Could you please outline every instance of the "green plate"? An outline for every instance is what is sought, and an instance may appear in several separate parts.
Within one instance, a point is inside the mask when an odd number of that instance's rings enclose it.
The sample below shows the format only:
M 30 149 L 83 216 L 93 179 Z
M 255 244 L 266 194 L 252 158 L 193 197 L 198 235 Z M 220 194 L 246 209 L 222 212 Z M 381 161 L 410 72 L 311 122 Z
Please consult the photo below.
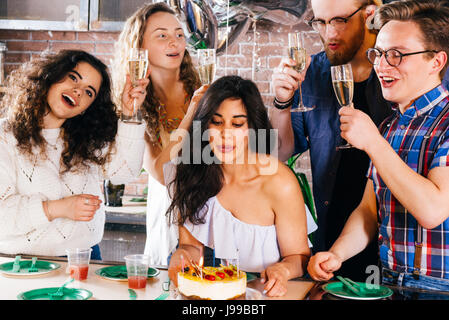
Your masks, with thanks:
M 39 270 L 36 272 L 28 272 L 28 268 L 30 268 L 32 263 L 31 260 L 21 260 L 20 263 L 20 268 L 19 272 L 12 272 L 14 262 L 9 262 L 0 264 L 0 272 L 6 275 L 19 276 L 31 276 L 49 273 L 61 267 L 58 263 L 41 260 L 37 260 L 35 266 Z
M 45 288 L 32 290 L 25 292 L 21 293 L 16 297 L 20 300 L 51 300 L 49 294 L 54 293 L 60 288 L 58 287 L 53 287 L 49 288 Z M 92 292 L 84 289 L 68 288 L 63 288 L 63 295 L 52 300 L 86 300 L 92 297 Z
M 383 299 L 389 297 L 394 293 L 391 289 L 384 286 L 379 286 L 378 289 L 367 288 L 366 283 L 358 282 L 356 283 L 360 285 L 360 290 L 362 294 L 360 297 L 348 289 L 343 283 L 339 282 L 332 282 L 322 286 L 323 290 L 335 296 L 348 299 L 361 300 L 370 300 Z
M 256 279 L 257 279 L 258 276 L 256 274 L 247 272 L 246 274 L 247 278 L 247 282 L 250 282 Z
M 106 279 L 118 281 L 127 281 L 127 270 L 125 265 L 120 265 L 116 266 L 112 266 L 101 268 L 96 270 L 95 273 L 96 274 L 101 277 Z M 160 272 L 159 270 L 155 268 L 149 267 L 148 270 L 148 278 L 156 277 Z

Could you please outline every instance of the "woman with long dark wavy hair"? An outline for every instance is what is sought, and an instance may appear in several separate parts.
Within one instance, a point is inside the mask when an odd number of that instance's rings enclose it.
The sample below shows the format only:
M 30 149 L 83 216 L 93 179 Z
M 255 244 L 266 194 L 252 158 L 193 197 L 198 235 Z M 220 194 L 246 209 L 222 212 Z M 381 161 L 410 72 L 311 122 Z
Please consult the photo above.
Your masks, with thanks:
M 159 174 L 158 168 L 162 167 L 166 151 L 171 142 L 170 137 L 171 133 L 180 127 L 182 122 L 188 113 L 188 107 L 193 94 L 201 85 L 197 74 L 186 46 L 186 41 L 181 23 L 177 19 L 173 10 L 166 4 L 162 2 L 144 5 L 128 18 L 116 44 L 112 72 L 115 102 L 119 105 L 124 85 L 125 75 L 127 71 L 127 60 L 131 48 L 136 47 L 148 50 L 149 74 L 150 83 L 147 88 L 147 96 L 142 107 L 142 115 L 147 125 L 146 148 L 144 159 L 144 168 L 148 173 L 147 226 L 147 238 L 144 253 L 149 255 L 153 264 L 162 265 L 168 265 L 168 255 L 175 249 L 178 240 L 177 229 L 171 228 L 166 222 L 164 214 L 170 203 L 163 175 Z
M 165 167 L 165 173 L 170 182 L 169 187 L 173 200 L 167 213 L 179 226 L 179 247 L 170 259 L 169 276 L 176 284 L 182 258 L 187 265 L 191 260 L 198 263 L 205 247 L 213 248 L 216 258 L 229 260 L 238 258 L 241 271 L 260 272 L 268 296 L 281 296 L 285 294 L 288 279 L 303 275 L 310 253 L 307 236 L 307 215 L 299 184 L 290 169 L 270 154 L 276 139 L 260 94 L 254 82 L 235 76 L 226 76 L 215 81 L 207 90 L 199 103 L 193 118 L 193 122 L 186 134 L 175 166 L 169 163 Z
M 65 249 L 93 247 L 92 259 L 102 259 L 98 245 L 103 235 L 105 217 L 100 183 L 104 179 L 109 179 L 114 183 L 125 183 L 140 174 L 144 147 L 144 125 L 138 126 L 121 123 L 118 119 L 115 106 L 111 99 L 110 79 L 105 65 L 99 60 L 86 52 L 74 50 L 65 50 L 55 54 L 47 54 L 34 58 L 11 73 L 7 80 L 7 91 L 1 102 L 1 109 L 6 117 L 0 120 L 0 208 L 0 252 L 11 254 L 17 253 L 56 256 L 65 255 Z M 145 96 L 145 88 L 149 80 L 142 80 L 138 87 L 133 88 L 128 77 L 123 96 L 123 112 L 131 115 L 133 98 L 141 104 Z

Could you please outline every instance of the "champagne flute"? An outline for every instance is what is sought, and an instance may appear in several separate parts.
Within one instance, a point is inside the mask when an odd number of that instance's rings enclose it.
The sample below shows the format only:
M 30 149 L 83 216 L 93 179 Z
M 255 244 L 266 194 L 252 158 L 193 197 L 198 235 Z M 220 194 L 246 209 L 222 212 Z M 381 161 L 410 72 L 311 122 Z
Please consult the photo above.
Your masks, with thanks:
M 303 36 L 302 32 L 288 33 L 288 51 L 290 59 L 294 60 L 297 64 L 292 68 L 300 73 L 304 70 L 306 66 L 307 54 L 303 44 Z M 300 100 L 297 108 L 291 108 L 291 112 L 304 112 L 309 111 L 314 109 L 314 107 L 307 107 L 303 104 L 302 95 L 301 82 L 298 86 L 299 92 Z
M 144 79 L 146 75 L 148 66 L 148 50 L 144 49 L 136 48 L 131 48 L 128 60 L 129 73 L 133 87 L 138 86 L 138 80 Z M 136 101 L 134 98 L 133 103 L 133 111 L 132 116 L 123 120 L 124 122 L 136 124 L 141 124 L 142 122 L 141 116 L 139 110 L 137 110 Z
M 354 87 L 352 68 L 350 64 L 343 64 L 345 65 L 332 66 L 331 71 L 332 83 L 334 91 L 340 106 L 349 106 L 353 107 L 352 103 Z M 337 146 L 337 150 L 342 149 L 352 148 L 353 146 L 348 143 L 343 145 Z
M 197 52 L 198 68 L 200 80 L 203 85 L 212 83 L 214 79 L 216 70 L 216 54 L 215 49 L 198 49 Z

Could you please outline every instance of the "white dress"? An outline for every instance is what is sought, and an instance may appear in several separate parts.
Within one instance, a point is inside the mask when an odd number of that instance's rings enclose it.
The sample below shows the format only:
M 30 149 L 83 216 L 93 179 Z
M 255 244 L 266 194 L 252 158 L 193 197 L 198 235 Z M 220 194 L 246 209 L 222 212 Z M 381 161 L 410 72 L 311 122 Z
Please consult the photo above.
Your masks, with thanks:
M 240 235 L 246 235 L 253 234 L 252 238 L 246 236 L 247 243 L 238 256 L 245 255 L 249 269 L 241 269 L 246 271 L 260 272 L 266 266 L 278 261 L 280 257 L 275 227 L 274 225 L 268 227 L 246 224 L 237 219 L 219 204 L 216 196 L 208 200 L 209 208 L 208 217 L 206 224 L 193 227 L 189 229 L 188 222 L 185 226 L 199 242 L 215 250 L 215 257 L 222 259 L 237 259 L 237 246 L 229 247 L 229 240 L 223 235 L 227 235 L 234 230 L 241 230 L 231 234 L 238 235 L 237 240 L 241 243 Z M 179 237 L 179 231 L 177 225 L 169 223 L 166 212 L 171 202 L 167 187 L 149 175 L 148 186 L 147 212 L 146 217 L 147 235 L 144 253 L 150 257 L 150 264 L 163 266 L 168 265 L 168 257 L 175 251 Z M 174 162 L 169 161 L 163 165 L 165 182 L 169 183 L 174 179 L 176 170 Z M 306 205 L 307 226 L 308 234 L 313 232 L 318 228 Z M 214 242 L 214 227 L 216 231 L 215 239 L 222 237 L 223 241 Z M 222 226 L 231 228 L 223 233 Z M 215 223 L 224 219 L 226 224 Z M 313 247 L 309 239 L 308 240 L 309 247 Z M 248 248 L 256 248 L 253 252 Z M 267 248 L 263 247 L 268 244 Z M 210 219 L 212 217 L 219 217 Z
M 204 216 L 205 224 L 194 225 L 188 220 L 184 223 L 184 227 L 199 241 L 205 245 L 215 250 L 215 257 L 221 259 L 234 260 L 234 264 L 238 257 L 239 266 L 242 270 L 250 272 L 260 272 L 264 270 L 269 266 L 280 261 L 281 257 L 277 237 L 275 225 L 265 226 L 245 223 L 236 218 L 227 210 L 221 205 L 216 196 L 213 196 L 208 201 L 199 216 Z M 306 206 L 308 235 L 318 228 Z M 311 244 L 309 240 L 309 248 Z
M 148 178 L 148 191 L 146 217 L 146 240 L 144 254 L 149 255 L 150 264 L 155 265 L 164 266 L 168 266 L 168 258 L 172 252 L 174 252 L 178 243 L 179 234 L 177 226 L 169 223 L 166 212 L 171 203 L 167 187 L 154 178 L 149 173 Z M 169 142 L 169 135 L 161 126 L 160 131 L 163 148 L 167 146 Z M 168 161 L 164 166 L 164 174 L 167 168 L 170 168 L 169 173 L 172 178 L 174 171 L 174 166 Z M 170 181 L 166 175 L 166 181 Z
M 175 224 L 170 224 L 165 214 L 171 202 L 167 187 L 161 184 L 149 174 L 148 177 L 148 193 L 146 217 L 146 241 L 144 253 L 149 256 L 150 264 L 164 266 L 168 265 L 168 257 L 176 248 L 178 241 L 178 228 Z

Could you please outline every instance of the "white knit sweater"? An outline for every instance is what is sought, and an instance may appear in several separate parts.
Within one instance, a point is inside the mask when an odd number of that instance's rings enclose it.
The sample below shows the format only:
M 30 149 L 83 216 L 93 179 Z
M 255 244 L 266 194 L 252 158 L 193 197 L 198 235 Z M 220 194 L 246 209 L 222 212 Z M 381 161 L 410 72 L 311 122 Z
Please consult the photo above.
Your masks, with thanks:
M 88 248 L 100 242 L 103 236 L 105 219 L 104 197 L 101 191 L 101 184 L 104 179 L 110 179 L 113 184 L 125 183 L 138 176 L 141 170 L 144 147 L 144 140 L 145 124 L 139 125 L 125 124 L 119 120 L 116 141 L 116 151 L 111 157 L 111 161 L 104 166 L 92 165 L 88 171 L 75 173 L 71 172 L 63 175 L 59 174 L 61 153 L 63 149 L 63 140 L 59 137 L 61 129 L 45 129 L 41 131 L 48 143 L 47 154 L 48 159 L 44 161 L 37 157 L 30 160 L 21 153 L 16 146 L 17 141 L 12 133 L 5 130 L 6 124 L 5 119 L 0 119 L 0 252 L 8 254 L 25 254 L 57 256 L 66 255 L 65 249 L 72 248 Z M 90 222 L 76 221 L 64 218 L 57 218 L 50 222 L 44 213 L 42 202 L 46 200 L 55 200 L 78 194 L 91 194 L 99 196 L 103 203 Z

